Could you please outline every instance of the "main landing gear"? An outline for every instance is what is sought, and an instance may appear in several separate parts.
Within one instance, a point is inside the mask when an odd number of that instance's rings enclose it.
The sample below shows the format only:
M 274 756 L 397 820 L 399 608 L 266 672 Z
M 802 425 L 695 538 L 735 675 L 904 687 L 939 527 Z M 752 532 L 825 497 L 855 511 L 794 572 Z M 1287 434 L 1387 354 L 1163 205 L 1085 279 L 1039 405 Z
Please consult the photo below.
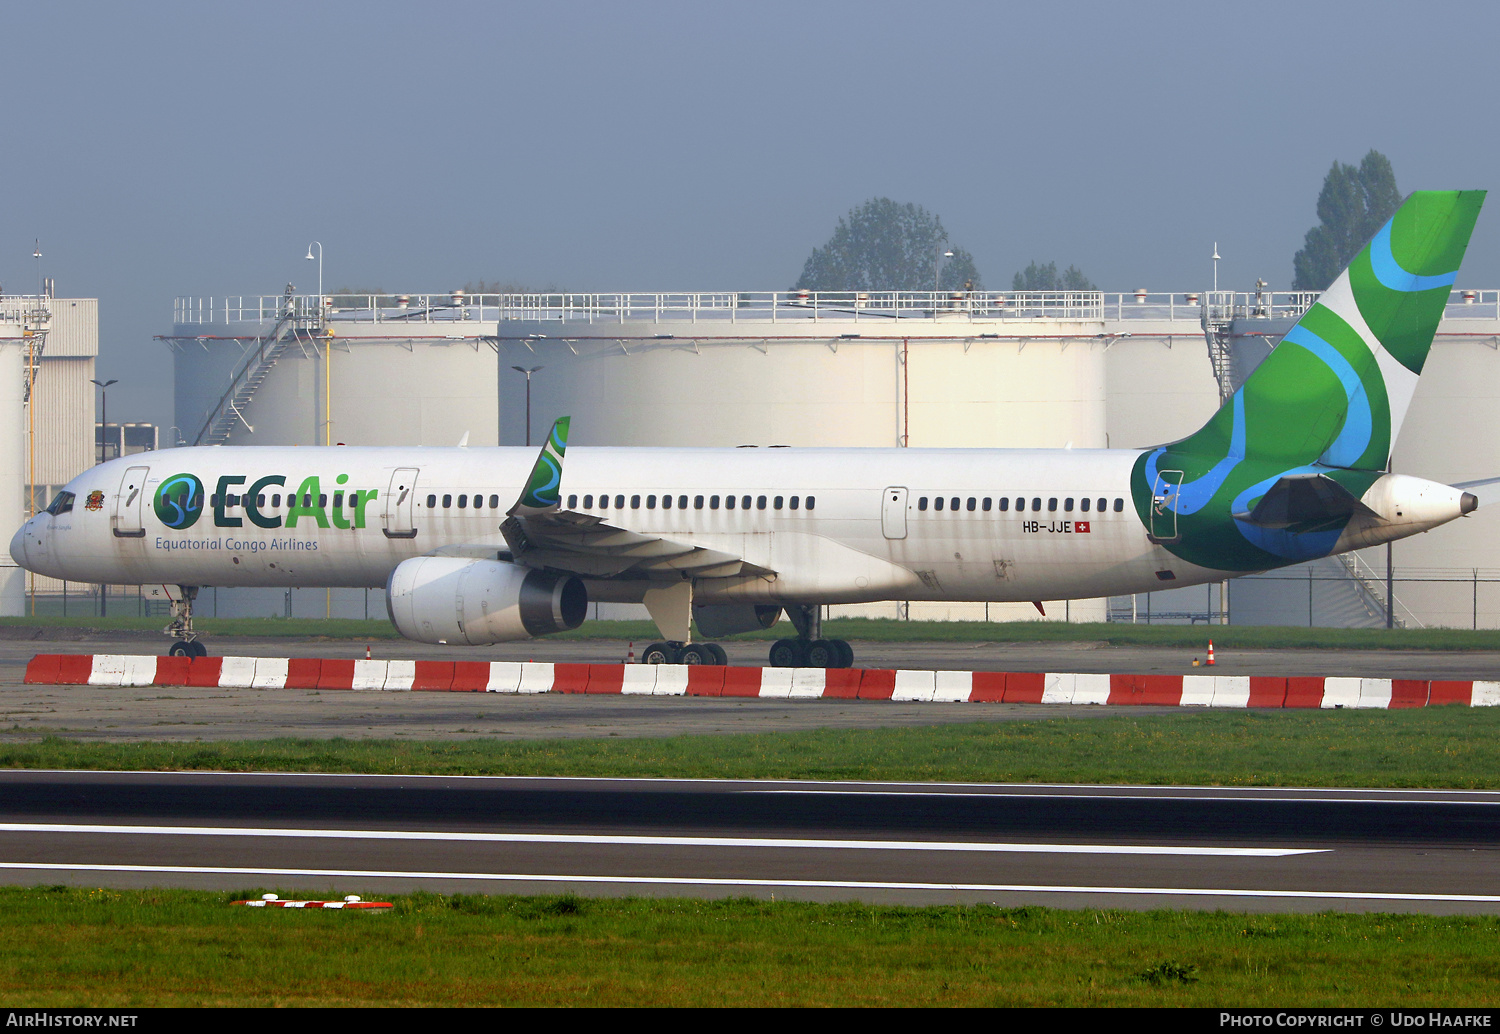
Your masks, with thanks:
M 180 592 L 179 598 L 171 600 L 172 618 L 164 633 L 179 641 L 173 643 L 168 650 L 168 656 L 185 657 L 203 657 L 207 655 L 207 647 L 198 640 L 198 635 L 192 626 L 192 605 L 198 592 L 198 586 L 179 586 Z
M 853 663 L 853 650 L 846 641 L 835 639 L 822 639 L 821 634 L 821 611 L 817 605 L 789 605 L 784 609 L 798 632 L 798 638 L 778 640 L 771 648 L 768 662 L 774 667 L 849 668 Z
M 678 642 L 658 642 L 650 645 L 642 653 L 640 663 L 645 664 L 723 665 L 727 664 L 727 657 L 722 647 L 715 643 L 699 643 L 685 644 Z

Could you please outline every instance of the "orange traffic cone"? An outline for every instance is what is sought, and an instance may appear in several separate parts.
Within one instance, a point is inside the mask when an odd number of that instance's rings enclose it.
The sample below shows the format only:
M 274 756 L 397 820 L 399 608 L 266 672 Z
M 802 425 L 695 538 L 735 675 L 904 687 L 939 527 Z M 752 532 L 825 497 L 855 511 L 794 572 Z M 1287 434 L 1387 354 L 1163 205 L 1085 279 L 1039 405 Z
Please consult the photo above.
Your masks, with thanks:
M 628 651 L 627 658 L 625 663 L 630 664 L 635 664 L 635 659 L 633 649 L 633 640 L 628 645 Z
M 367 660 L 371 659 L 371 647 L 367 642 L 366 651 L 366 658 Z
M 1211 666 L 1215 665 L 1214 650 L 1212 641 L 1210 639 L 1208 645 L 1206 665 Z

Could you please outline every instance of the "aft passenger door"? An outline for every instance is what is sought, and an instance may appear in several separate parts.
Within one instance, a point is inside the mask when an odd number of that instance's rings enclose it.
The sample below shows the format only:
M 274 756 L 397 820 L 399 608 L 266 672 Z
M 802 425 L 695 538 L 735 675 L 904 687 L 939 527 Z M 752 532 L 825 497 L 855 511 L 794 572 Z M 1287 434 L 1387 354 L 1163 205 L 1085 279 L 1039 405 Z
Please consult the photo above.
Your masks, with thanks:
M 416 537 L 417 529 L 414 520 L 414 506 L 419 468 L 398 468 L 393 474 L 389 484 L 385 502 L 383 532 L 386 537 L 396 539 L 411 539 Z
M 884 537 L 893 541 L 907 538 L 907 505 L 908 489 L 904 487 L 889 487 L 883 492 L 882 523 Z
M 114 536 L 122 538 L 141 538 L 145 535 L 142 512 L 144 505 L 149 467 L 129 467 L 123 475 L 115 499 L 115 510 L 112 520 Z
M 1174 543 L 1180 541 L 1177 523 L 1177 499 L 1184 476 L 1182 471 L 1167 470 L 1159 472 L 1153 486 L 1153 494 L 1150 510 L 1150 540 L 1155 543 Z

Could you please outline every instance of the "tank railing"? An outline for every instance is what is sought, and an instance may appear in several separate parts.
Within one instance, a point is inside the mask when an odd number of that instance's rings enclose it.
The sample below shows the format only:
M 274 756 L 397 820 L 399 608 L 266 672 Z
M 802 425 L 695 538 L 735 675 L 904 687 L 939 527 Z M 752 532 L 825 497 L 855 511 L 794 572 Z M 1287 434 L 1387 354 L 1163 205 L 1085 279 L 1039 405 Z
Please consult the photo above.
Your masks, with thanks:
M 0 322 L 9 323 L 34 324 L 48 320 L 51 312 L 51 298 L 46 296 L 9 295 L 0 297 Z
M 1211 321 L 1298 318 L 1317 299 L 1319 293 L 1295 291 L 1223 292 L 956 291 L 782 292 L 671 292 L 466 294 L 460 291 L 421 294 L 358 294 L 233 296 L 221 298 L 177 298 L 174 304 L 174 324 L 186 325 L 276 322 L 290 303 L 298 318 L 343 322 L 553 321 L 590 323 L 627 322 L 789 322 L 810 320 L 888 322 L 905 318 L 990 322 L 1014 320 Z M 1446 320 L 1500 320 L 1500 290 L 1454 289 L 1445 308 Z M 25 299 L 0 299 L 0 303 L 21 302 Z

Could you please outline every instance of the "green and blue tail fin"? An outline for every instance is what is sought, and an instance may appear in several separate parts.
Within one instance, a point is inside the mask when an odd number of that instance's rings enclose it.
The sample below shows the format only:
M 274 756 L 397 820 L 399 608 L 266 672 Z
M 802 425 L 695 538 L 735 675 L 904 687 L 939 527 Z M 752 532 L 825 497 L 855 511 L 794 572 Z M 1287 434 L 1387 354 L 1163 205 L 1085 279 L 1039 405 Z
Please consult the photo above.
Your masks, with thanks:
M 1137 464 L 1132 486 L 1138 511 L 1149 526 L 1170 526 L 1171 535 L 1161 537 L 1171 551 L 1194 563 L 1224 569 L 1257 570 L 1325 555 L 1337 536 L 1338 528 L 1268 529 L 1231 516 L 1248 514 L 1282 478 L 1312 476 L 1329 479 L 1356 499 L 1385 471 L 1485 196 L 1484 190 L 1413 193 L 1228 401 L 1199 431 L 1176 443 L 1148 451 Z

